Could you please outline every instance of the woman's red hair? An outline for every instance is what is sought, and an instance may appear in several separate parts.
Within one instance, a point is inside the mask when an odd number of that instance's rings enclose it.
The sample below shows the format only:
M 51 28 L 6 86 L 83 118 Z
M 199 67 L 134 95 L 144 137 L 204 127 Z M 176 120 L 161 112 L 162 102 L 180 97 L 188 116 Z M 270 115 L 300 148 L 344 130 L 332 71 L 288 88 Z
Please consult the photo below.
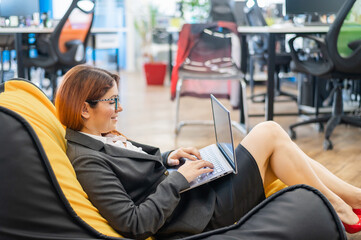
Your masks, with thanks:
M 112 88 L 115 82 L 118 87 L 119 85 L 119 76 L 102 69 L 86 65 L 77 65 L 71 69 L 65 74 L 56 94 L 55 105 L 58 117 L 62 124 L 71 129 L 79 131 L 83 128 L 84 122 L 81 116 L 83 105 L 87 100 L 97 100 L 102 98 L 110 88 Z

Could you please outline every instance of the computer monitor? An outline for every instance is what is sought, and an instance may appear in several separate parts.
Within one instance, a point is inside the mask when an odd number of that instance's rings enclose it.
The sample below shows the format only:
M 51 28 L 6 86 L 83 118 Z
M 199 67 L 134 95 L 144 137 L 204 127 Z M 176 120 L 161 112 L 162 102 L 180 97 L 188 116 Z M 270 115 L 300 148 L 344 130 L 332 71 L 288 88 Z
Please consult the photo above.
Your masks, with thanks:
M 22 16 L 26 17 L 27 16 L 31 16 L 36 12 L 40 12 L 39 1 L 40 0 L 1 0 L 0 3 L 0 16 L 3 17 L 18 16 Z
M 336 14 L 346 0 L 285 0 L 285 12 L 287 16 L 294 15 L 304 14 L 309 15 L 325 15 Z

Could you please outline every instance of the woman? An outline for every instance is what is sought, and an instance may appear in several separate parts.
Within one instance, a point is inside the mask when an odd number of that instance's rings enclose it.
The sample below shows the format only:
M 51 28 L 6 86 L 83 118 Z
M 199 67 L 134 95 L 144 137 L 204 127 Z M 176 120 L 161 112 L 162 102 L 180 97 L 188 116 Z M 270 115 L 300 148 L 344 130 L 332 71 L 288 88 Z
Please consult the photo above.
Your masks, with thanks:
M 361 190 L 342 181 L 317 162 L 311 159 L 294 144 L 282 128 L 274 122 L 266 122 L 256 125 L 236 148 L 236 156 L 239 174 L 231 174 L 220 179 L 180 194 L 182 190 L 189 187 L 189 183 L 201 174 L 214 171 L 212 164 L 202 159 L 196 148 L 183 148 L 161 154 L 158 148 L 133 142 L 116 132 L 117 114 L 123 110 L 119 103 L 118 91 L 119 77 L 104 70 L 80 64 L 67 72 L 58 90 L 55 103 L 60 121 L 67 127 L 66 136 L 68 144 L 67 153 L 74 167 L 79 181 L 92 202 L 115 230 L 127 237 L 144 238 L 153 235 L 158 237 L 175 238 L 210 230 L 232 224 L 265 198 L 263 186 L 267 186 L 278 178 L 288 185 L 305 184 L 318 188 L 328 199 L 349 232 L 361 231 Z M 190 159 L 176 171 L 169 174 L 165 167 L 177 166 L 181 157 Z

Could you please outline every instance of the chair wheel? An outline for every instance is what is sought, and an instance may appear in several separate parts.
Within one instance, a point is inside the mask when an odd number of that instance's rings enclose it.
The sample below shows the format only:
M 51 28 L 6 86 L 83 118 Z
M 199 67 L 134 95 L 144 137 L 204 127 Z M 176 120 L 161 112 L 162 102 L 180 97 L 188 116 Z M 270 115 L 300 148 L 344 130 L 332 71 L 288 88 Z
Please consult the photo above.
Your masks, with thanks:
M 324 142 L 323 147 L 324 145 L 324 150 L 332 150 L 333 149 L 333 145 L 331 141 L 329 139 L 325 139 Z
M 294 140 L 297 138 L 296 132 L 294 130 L 290 129 L 289 128 L 289 132 L 288 132 L 291 139 Z

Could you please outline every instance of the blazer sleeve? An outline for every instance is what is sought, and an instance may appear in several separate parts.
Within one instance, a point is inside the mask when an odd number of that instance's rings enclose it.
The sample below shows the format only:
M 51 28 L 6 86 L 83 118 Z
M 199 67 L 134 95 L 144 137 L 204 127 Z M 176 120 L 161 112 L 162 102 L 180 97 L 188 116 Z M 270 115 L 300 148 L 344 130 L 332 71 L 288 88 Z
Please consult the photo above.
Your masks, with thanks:
M 172 151 L 169 151 L 162 153 L 162 159 L 163 165 L 167 168 L 171 166 L 168 166 L 168 164 L 167 160 L 171 152 L 175 151 L 174 150 L 170 150 Z
M 91 155 L 89 156 L 81 156 L 73 161 L 73 165 L 76 170 L 76 174 L 79 181 L 90 200 L 100 213 L 116 231 L 126 237 L 139 239 L 148 237 L 153 235 L 162 227 L 166 220 L 172 213 L 180 201 L 180 191 L 190 186 L 187 181 L 179 172 L 173 172 L 159 184 L 154 193 L 150 195 L 139 205 L 135 204 L 125 190 L 122 184 L 110 167 L 101 157 Z

